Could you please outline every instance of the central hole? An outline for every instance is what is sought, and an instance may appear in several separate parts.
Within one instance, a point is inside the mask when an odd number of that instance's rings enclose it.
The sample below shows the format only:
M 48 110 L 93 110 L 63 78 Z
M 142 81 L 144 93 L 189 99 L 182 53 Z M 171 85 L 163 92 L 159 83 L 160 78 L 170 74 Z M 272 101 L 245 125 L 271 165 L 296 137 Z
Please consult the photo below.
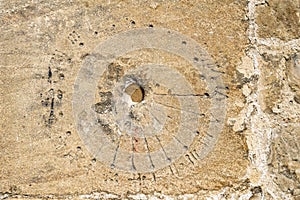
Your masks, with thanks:
M 128 85 L 125 90 L 126 93 L 130 96 L 132 101 L 137 103 L 142 101 L 144 98 L 144 92 L 143 88 L 139 85 L 135 83 L 131 83 L 133 84 Z

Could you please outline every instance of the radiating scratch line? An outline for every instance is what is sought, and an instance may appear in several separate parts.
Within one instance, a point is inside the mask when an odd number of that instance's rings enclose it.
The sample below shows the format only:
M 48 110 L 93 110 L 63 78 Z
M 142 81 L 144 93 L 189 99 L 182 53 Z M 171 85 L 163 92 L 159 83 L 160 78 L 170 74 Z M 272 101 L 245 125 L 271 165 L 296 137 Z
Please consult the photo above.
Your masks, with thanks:
M 187 97 L 206 97 L 207 99 L 207 95 L 203 94 L 166 94 L 168 93 L 162 94 L 154 93 L 154 95 L 161 96 L 172 96 Z
M 160 123 L 160 119 L 159 121 L 158 118 L 149 110 L 151 109 L 147 109 L 149 112 L 159 124 L 163 125 L 161 121 Z M 158 111 L 159 111 L 159 110 L 158 109 Z
M 185 110 L 178 108 L 168 105 L 158 102 L 155 102 L 166 107 L 181 111 L 194 114 L 202 117 L 205 117 L 205 114 L 201 113 L 197 113 L 192 111 Z
M 188 149 L 188 146 L 183 143 L 173 134 L 172 133 L 172 137 L 180 144 L 186 149 Z M 167 126 L 165 127 L 168 132 L 171 133 L 171 132 L 168 128 Z
M 184 147 L 184 149 L 186 149 L 187 151 L 188 147 L 188 146 L 183 143 L 174 135 L 172 135 L 174 139 Z
M 188 126 L 184 126 L 183 124 L 180 125 L 186 128 L 192 132 L 193 133 L 195 134 L 193 135 L 198 135 L 200 134 L 196 132 L 200 132 L 198 130 L 194 131 L 196 130 L 191 130 Z M 207 144 L 202 141 L 200 141 L 200 143 L 206 146 L 209 146 Z M 209 133 L 209 138 L 211 136 Z M 171 118 L 171 117 L 170 116 L 170 118 Z
M 154 170 L 155 167 L 153 163 L 152 157 L 151 156 L 149 147 L 148 142 L 146 137 L 144 137 L 145 145 L 146 143 L 147 152 L 149 159 L 151 163 L 151 166 Z
M 122 140 L 119 139 L 118 145 L 117 145 L 114 156 L 113 161 L 111 165 L 112 169 L 113 168 L 115 167 L 115 163 L 118 151 L 120 145 L 120 141 Z
M 131 136 L 132 146 L 132 153 L 131 158 L 132 168 L 135 172 L 136 170 L 136 168 L 134 162 L 134 153 L 135 149 L 134 144 L 134 140 L 133 142 L 134 138 L 132 137 Z
M 147 149 L 147 154 L 151 163 L 151 166 L 154 170 L 155 167 L 153 163 L 152 157 L 151 156 L 149 147 L 147 139 L 144 132 L 142 132 L 144 139 L 145 144 Z M 147 109 L 151 115 L 153 115 L 148 108 Z M 159 120 L 158 122 L 160 123 Z M 154 115 L 153 117 L 155 117 Z
M 195 132 L 197 132 L 197 130 L 193 130 L 189 128 L 191 127 L 186 126 L 181 123 L 180 126 L 184 126 L 183 127 L 188 129 L 189 130 L 195 134 L 193 135 L 199 135 Z M 174 119 L 173 118 L 169 116 L 170 119 Z
M 165 149 L 163 147 L 163 145 L 162 145 L 160 140 L 157 136 L 156 134 L 155 137 L 159 143 L 162 149 L 162 151 L 163 151 L 165 156 L 170 163 L 171 161 L 171 157 L 170 159 L 166 153 Z
M 101 145 L 100 146 L 95 155 L 96 156 L 99 154 L 102 149 L 104 145 L 103 144 Z M 93 135 L 99 130 L 95 130 L 92 135 Z

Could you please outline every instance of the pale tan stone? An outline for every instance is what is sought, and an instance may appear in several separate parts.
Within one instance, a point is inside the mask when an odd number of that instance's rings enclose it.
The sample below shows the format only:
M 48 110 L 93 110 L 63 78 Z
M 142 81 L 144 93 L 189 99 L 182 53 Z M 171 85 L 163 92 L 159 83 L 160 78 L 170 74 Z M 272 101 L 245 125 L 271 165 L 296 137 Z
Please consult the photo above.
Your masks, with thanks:
M 265 38 L 272 37 L 279 38 L 285 40 L 289 40 L 299 38 L 300 28 L 300 19 L 299 10 L 300 0 L 272 0 L 263 5 L 257 7 L 257 11 L 258 15 L 257 19 L 259 36 Z
M 258 0 L 242 1 L 227 0 L 223 1 L 110 1 L 55 1 L 45 2 L 1 1 L 0 38 L 1 47 L 0 74 L 1 115 L 0 130 L 0 199 L 39 199 L 43 198 L 66 199 L 237 199 L 297 199 L 299 195 L 299 133 L 300 113 L 298 61 L 294 57 L 299 54 L 299 1 L 285 0 L 262 1 Z M 98 116 L 97 120 L 76 126 L 72 104 L 73 97 L 80 84 L 74 86 L 81 68 L 89 58 L 106 58 L 95 53 L 95 48 L 112 36 L 139 28 L 165 28 L 195 40 L 201 46 L 195 52 L 205 50 L 218 67 L 210 73 L 216 76 L 206 77 L 193 68 L 193 62 L 203 62 L 208 69 L 210 65 L 192 56 L 192 62 L 188 61 L 181 55 L 177 55 L 158 49 L 147 49 L 128 52 L 108 65 L 97 86 L 94 105 L 89 105 Z M 179 74 L 192 88 L 187 90 L 173 77 L 163 77 L 167 70 L 156 73 L 160 79 L 165 78 L 165 83 L 177 84 L 177 93 L 164 86 L 152 85 L 142 88 L 148 93 L 142 94 L 139 82 L 129 93 L 131 100 L 138 103 L 132 117 L 140 120 L 139 124 L 156 123 L 154 131 L 161 131 L 160 139 L 149 137 L 149 147 L 125 131 L 118 133 L 115 121 L 103 116 L 114 111 L 115 93 L 112 86 L 120 83 L 129 72 L 150 63 L 164 64 Z M 221 76 L 225 86 L 215 90 L 216 94 L 208 94 L 207 82 Z M 142 109 L 142 100 L 159 102 L 160 106 L 151 107 L 161 124 L 147 114 L 146 108 Z M 222 113 L 218 108 L 225 108 L 224 127 L 209 126 L 211 121 L 217 122 Z M 220 133 L 214 143 L 209 143 L 208 131 Z M 90 103 L 83 98 L 92 95 L 87 92 L 78 105 L 78 109 Z M 140 153 L 135 157 L 127 152 L 146 153 L 150 151 L 154 161 Z M 220 105 L 211 100 L 216 96 L 227 100 Z M 88 124 L 97 124 L 98 128 L 89 135 Z M 166 44 L 168 40 L 159 37 L 156 41 Z M 89 113 L 81 113 L 80 119 L 84 120 Z M 86 72 L 87 77 L 92 77 L 93 69 Z M 181 46 L 188 45 L 187 41 L 178 41 Z M 169 133 L 179 132 L 177 139 Z M 108 136 L 103 140 L 100 129 Z M 163 152 L 161 147 L 171 143 Z M 116 152 L 117 147 L 121 149 L 119 156 Z M 157 166 L 149 171 L 152 163 Z M 206 148 L 207 155 L 200 150 Z M 215 108 L 212 116 L 210 108 Z M 186 126 L 180 126 L 182 120 Z M 121 39 L 119 45 L 126 41 Z M 128 137 L 120 138 L 122 134 Z
M 241 65 L 240 63 L 237 67 L 237 70 L 241 73 L 247 78 L 249 78 L 253 75 L 254 71 L 253 61 L 250 57 L 246 56 L 243 56 L 241 60 Z

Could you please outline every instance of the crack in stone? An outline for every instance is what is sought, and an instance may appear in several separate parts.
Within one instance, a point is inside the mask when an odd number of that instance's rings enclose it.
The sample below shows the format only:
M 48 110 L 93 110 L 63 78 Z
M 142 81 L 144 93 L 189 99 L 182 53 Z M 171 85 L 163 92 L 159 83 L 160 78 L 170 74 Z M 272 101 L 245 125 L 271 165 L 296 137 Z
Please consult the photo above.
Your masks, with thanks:
M 154 93 L 154 95 L 163 96 L 177 96 L 182 97 L 180 96 L 187 97 L 204 97 L 208 98 L 210 97 L 206 94 L 174 94 L 160 93 L 161 94 L 157 93 Z
M 194 114 L 200 116 L 201 117 L 205 117 L 205 114 L 201 113 L 198 113 L 190 111 L 185 110 L 175 107 L 168 105 L 158 102 L 157 103 L 166 107 L 181 111 Z

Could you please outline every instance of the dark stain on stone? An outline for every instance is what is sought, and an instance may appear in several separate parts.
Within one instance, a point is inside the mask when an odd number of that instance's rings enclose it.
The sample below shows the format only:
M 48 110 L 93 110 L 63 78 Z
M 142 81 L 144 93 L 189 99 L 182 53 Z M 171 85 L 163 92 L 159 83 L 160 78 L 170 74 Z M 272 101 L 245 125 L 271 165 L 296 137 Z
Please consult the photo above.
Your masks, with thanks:
M 48 82 L 51 83 L 52 74 L 51 67 L 48 67 Z
M 110 92 L 100 92 L 99 94 L 100 98 L 100 102 L 96 103 L 93 107 L 93 108 L 97 113 L 102 114 L 112 111 L 112 93 Z

